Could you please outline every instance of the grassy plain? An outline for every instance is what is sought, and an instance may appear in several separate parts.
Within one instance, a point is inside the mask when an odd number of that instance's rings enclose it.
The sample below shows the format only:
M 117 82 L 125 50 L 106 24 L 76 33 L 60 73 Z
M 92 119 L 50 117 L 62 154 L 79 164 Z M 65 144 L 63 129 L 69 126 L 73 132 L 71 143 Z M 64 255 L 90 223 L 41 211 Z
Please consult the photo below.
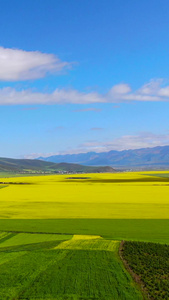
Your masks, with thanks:
M 129 299 L 137 300 L 142 299 L 142 295 L 133 282 L 129 274 L 125 271 L 117 253 L 119 245 L 119 241 L 111 241 L 98 237 L 75 236 L 70 239 L 70 236 L 64 236 L 54 235 L 52 243 L 48 240 L 47 235 L 36 235 L 38 248 L 34 248 L 35 234 L 29 234 L 22 235 L 18 234 L 9 238 L 8 246 L 5 240 L 1 243 L 0 256 L 0 299 L 6 300 L 19 299 L 29 300 L 38 299 L 82 300 L 110 300 L 114 299 L 125 300 Z M 23 239 L 23 245 L 16 246 L 16 239 L 21 244 Z

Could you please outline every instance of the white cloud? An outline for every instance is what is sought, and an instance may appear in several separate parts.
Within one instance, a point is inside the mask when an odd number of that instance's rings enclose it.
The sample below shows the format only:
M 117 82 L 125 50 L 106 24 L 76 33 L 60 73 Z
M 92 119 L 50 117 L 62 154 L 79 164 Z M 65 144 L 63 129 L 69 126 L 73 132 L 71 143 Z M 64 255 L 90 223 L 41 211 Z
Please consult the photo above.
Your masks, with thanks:
M 124 150 L 135 149 L 151 147 L 162 146 L 169 145 L 169 134 L 156 134 L 149 132 L 142 132 L 136 135 L 125 135 L 108 142 L 101 142 L 97 141 L 87 142 L 79 146 L 80 150 L 80 151 L 85 150 L 85 152 L 95 151 L 96 152 L 105 152 L 113 150 L 121 151 Z
M 156 134 L 149 132 L 142 132 L 136 135 L 126 135 L 116 139 L 111 143 L 107 146 L 110 147 L 112 147 L 112 149 L 118 150 L 135 149 L 151 147 L 162 146 L 169 145 L 169 134 Z
M 2 88 L 4 89 L 0 89 L 0 105 L 13 105 L 26 104 L 24 105 L 32 104 L 30 105 L 37 104 L 56 104 L 75 103 L 88 104 L 92 103 L 105 102 L 105 99 L 100 95 L 96 93 L 81 93 L 75 90 L 71 90 L 57 89 L 52 93 L 46 93 L 34 92 L 30 90 L 15 91 L 17 90 L 10 88 Z
M 117 84 L 119 85 L 114 85 L 109 92 L 109 95 L 112 96 L 117 96 L 129 93 L 130 91 L 131 93 L 131 89 L 129 85 L 127 84 Z
M 52 54 L 48 54 L 37 51 L 26 51 L 17 49 L 13 49 L 0 47 L 0 81 L 14 81 L 34 79 L 40 78 L 44 77 L 47 73 L 52 73 L 59 72 L 65 68 L 70 66 L 71 64 L 67 62 L 63 62 L 56 56 Z
M 169 97 L 169 86 L 162 88 L 159 90 L 159 94 L 160 96 Z
M 169 134 L 156 134 L 149 132 L 142 132 L 135 135 L 125 135 L 110 141 L 105 142 L 97 141 L 88 141 L 79 145 L 75 148 L 70 148 L 64 151 L 55 152 L 49 153 L 34 153 L 23 157 L 27 158 L 48 157 L 53 155 L 74 154 L 92 152 L 107 152 L 113 150 L 121 151 L 124 150 L 135 149 L 146 148 L 150 148 L 158 146 L 164 146 L 169 145 Z
M 139 94 L 148 95 L 154 95 L 158 94 L 158 90 L 159 90 L 161 84 L 163 84 L 163 79 L 159 79 L 155 80 L 152 80 L 149 82 L 143 85 L 138 91 Z
M 79 104 L 109 103 L 120 103 L 136 101 L 148 101 L 152 102 L 163 101 L 169 101 L 169 85 L 165 87 L 162 80 L 152 80 L 152 81 L 144 85 L 136 91 L 132 91 L 128 84 L 120 84 L 113 87 L 110 90 L 107 94 L 100 94 L 96 92 L 91 92 L 87 93 L 83 92 L 73 89 L 57 89 L 51 93 L 36 92 L 36 91 L 28 90 L 16 91 L 18 90 L 9 87 L 0 89 L 0 105 L 17 105 L 21 104 L 23 105 L 52 104 L 64 104 L 68 103 Z M 81 109 L 78 111 L 96 111 L 96 108 L 88 108 L 86 109 Z
M 35 159 L 41 157 L 48 157 L 54 155 L 59 155 L 59 152 L 54 153 L 52 152 L 48 153 L 44 153 L 38 152 L 40 153 L 32 153 L 27 155 L 23 155 L 23 156 L 17 158 L 31 159 Z
M 94 141 L 90 141 L 79 145 L 79 152 L 83 151 L 86 152 L 94 151 L 97 152 L 105 152 L 113 150 L 121 151 L 124 150 L 135 149 L 151 147 L 162 146 L 169 145 L 169 134 L 156 134 L 149 132 L 142 132 L 136 135 L 125 135 L 115 139 L 111 141 L 104 142 Z
M 132 91 L 129 85 L 127 84 L 122 84 L 116 85 L 112 87 L 107 95 L 106 94 L 108 102 L 117 102 L 138 101 L 149 101 L 153 102 L 162 101 L 169 101 L 169 85 L 165 86 L 164 85 L 164 80 L 162 79 L 155 79 L 157 80 L 152 80 L 149 82 L 143 85 L 142 87 L 135 91 Z

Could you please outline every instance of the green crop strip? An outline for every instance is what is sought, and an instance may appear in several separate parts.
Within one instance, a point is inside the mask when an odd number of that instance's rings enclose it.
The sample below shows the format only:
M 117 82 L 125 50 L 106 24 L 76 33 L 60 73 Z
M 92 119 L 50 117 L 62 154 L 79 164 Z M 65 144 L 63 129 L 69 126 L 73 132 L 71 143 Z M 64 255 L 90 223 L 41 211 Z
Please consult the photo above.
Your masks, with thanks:
M 44 233 L 69 234 L 71 235 L 76 234 L 99 235 L 107 239 L 121 240 L 125 240 L 144 241 L 158 243 L 169 244 L 169 219 L 156 220 L 154 219 L 135 219 L 130 220 L 120 219 L 112 220 L 114 219 L 32 219 L 25 219 L 27 220 L 19 219 L 0 219 L 0 229 L 4 231 L 12 232 L 25 232 Z

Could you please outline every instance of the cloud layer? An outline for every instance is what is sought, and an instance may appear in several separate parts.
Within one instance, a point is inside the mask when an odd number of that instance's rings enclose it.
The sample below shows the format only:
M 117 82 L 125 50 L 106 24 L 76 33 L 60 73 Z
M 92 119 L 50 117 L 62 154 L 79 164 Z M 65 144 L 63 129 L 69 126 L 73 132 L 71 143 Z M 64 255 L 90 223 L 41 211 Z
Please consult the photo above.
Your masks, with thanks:
M 113 150 L 121 151 L 124 150 L 135 149 L 151 147 L 162 146 L 169 145 L 169 134 L 156 134 L 149 132 L 142 132 L 135 135 L 125 135 L 108 142 L 90 141 L 79 145 L 79 152 L 83 151 L 88 152 L 92 151 L 99 152 L 105 152 Z
M 141 132 L 135 135 L 125 135 L 110 141 L 104 142 L 94 140 L 85 142 L 79 145 L 75 148 L 70 148 L 64 151 L 55 152 L 49 153 L 33 153 L 29 155 L 26 155 L 25 158 L 34 158 L 32 159 L 39 157 L 48 157 L 53 155 L 70 154 L 74 154 L 92 152 L 107 152 L 113 150 L 121 151 L 123 150 L 136 149 L 160 146 L 164 146 L 169 145 L 169 134 L 156 134 L 149 132 Z
M 68 103 L 81 104 L 85 104 L 102 102 L 106 102 L 102 96 L 97 94 L 98 93 L 81 93 L 76 90 L 73 90 L 57 89 L 52 93 L 45 93 L 35 92 L 30 90 L 26 90 L 18 91 L 12 88 L 2 88 L 4 89 L 0 89 L 0 105 L 15 105 L 24 104 L 28 105 L 29 103 L 30 105 L 37 104 L 63 104 Z
M 133 92 L 128 84 L 120 84 L 113 86 L 107 94 L 100 94 L 96 92 L 84 93 L 74 89 L 57 89 L 51 93 L 35 92 L 37 91 L 28 90 L 16 91 L 18 90 L 9 87 L 0 89 L 0 105 L 16 105 L 23 104 L 21 105 L 46 104 L 64 104 L 68 103 L 77 104 L 82 104 L 105 103 L 128 103 L 134 101 L 148 101 L 152 102 L 165 101 L 169 101 L 169 85 L 164 85 L 164 80 L 153 80 L 145 85 Z M 93 109 L 94 108 L 89 108 L 88 111 Z
M 17 49 L 12 49 L 0 47 L 0 81 L 19 81 L 42 78 L 48 73 L 52 73 L 59 72 L 65 68 L 70 66 L 71 64 L 67 62 L 63 62 L 56 56 L 52 54 L 48 54 L 37 51 L 25 51 Z

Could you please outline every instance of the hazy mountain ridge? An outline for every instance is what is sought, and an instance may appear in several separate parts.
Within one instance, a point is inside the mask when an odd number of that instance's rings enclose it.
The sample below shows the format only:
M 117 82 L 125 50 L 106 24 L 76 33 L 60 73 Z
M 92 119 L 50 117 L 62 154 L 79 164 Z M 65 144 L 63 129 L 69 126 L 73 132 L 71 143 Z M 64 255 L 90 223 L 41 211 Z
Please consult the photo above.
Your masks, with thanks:
M 144 148 L 132 150 L 128 150 L 118 151 L 114 150 L 107 152 L 95 153 L 97 152 L 92 152 L 76 154 L 57 155 L 48 157 L 46 158 L 42 157 L 38 158 L 47 162 L 53 162 L 58 163 L 62 162 L 71 163 L 77 163 L 82 165 L 95 166 L 100 166 L 107 165 L 115 167 L 125 166 L 124 167 L 148 166 L 152 166 L 169 165 L 169 146 L 158 146 L 153 148 Z
M 57 164 L 52 162 L 48 162 L 40 160 L 22 159 L 1 158 L 0 159 L 0 172 L 6 172 L 27 173 L 52 173 L 67 172 L 74 173 L 72 172 L 78 173 L 82 172 L 87 173 L 98 172 L 102 173 L 103 172 L 114 172 L 116 171 L 112 168 L 108 166 L 102 167 L 83 166 L 78 164 L 64 163 L 59 163 Z

